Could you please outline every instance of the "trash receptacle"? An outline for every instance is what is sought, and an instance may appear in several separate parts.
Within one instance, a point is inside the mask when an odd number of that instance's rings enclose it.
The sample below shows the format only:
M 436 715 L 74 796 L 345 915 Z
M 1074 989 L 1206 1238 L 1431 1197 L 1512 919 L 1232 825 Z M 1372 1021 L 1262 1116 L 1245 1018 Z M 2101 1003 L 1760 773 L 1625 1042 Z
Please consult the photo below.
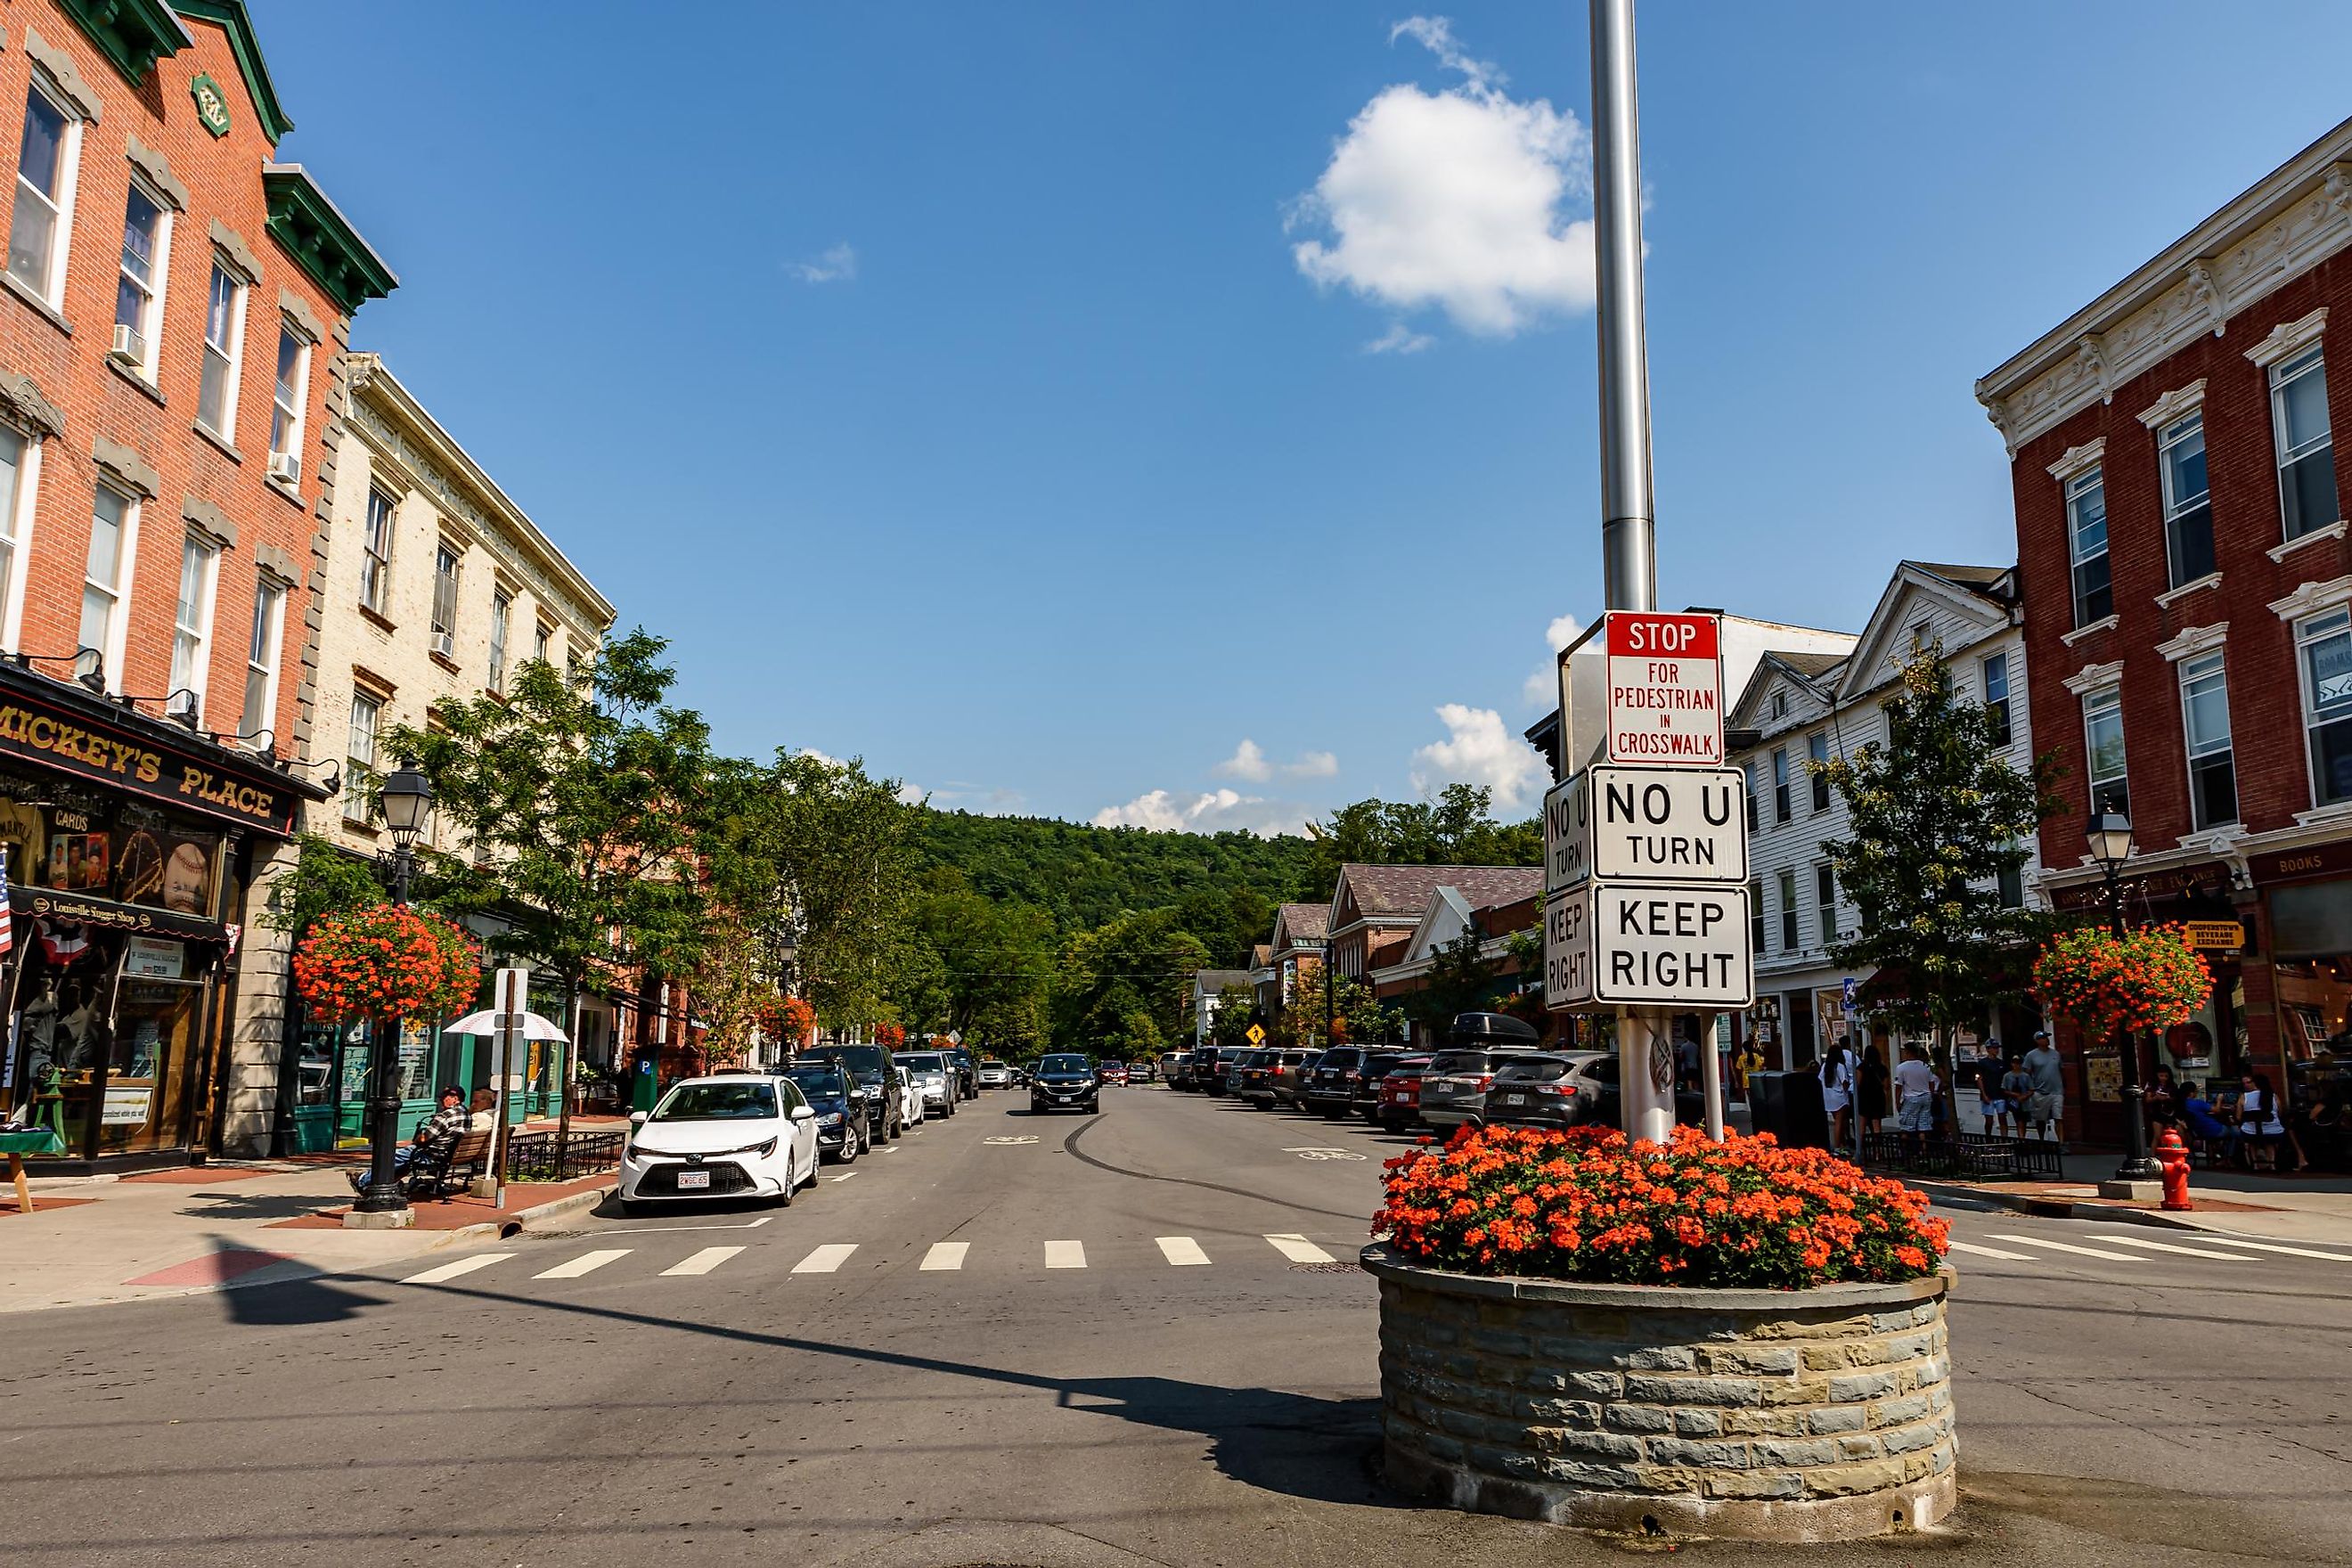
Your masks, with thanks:
M 1820 1078 L 1811 1071 L 1759 1071 L 1749 1074 L 1749 1108 L 1752 1131 L 1772 1133 L 1783 1146 L 1829 1148 L 1830 1137 Z

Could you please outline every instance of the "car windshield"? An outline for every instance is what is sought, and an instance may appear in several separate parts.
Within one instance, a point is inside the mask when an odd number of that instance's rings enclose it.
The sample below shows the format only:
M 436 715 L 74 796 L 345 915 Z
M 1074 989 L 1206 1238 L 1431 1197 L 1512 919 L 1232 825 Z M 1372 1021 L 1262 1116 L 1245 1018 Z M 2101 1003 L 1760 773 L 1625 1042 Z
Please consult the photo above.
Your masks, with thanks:
M 778 1114 L 774 1085 L 763 1081 L 732 1080 L 682 1083 L 674 1087 L 656 1109 L 648 1120 L 658 1122 L 774 1119 Z
M 911 1069 L 934 1072 L 944 1071 L 946 1067 L 946 1058 L 938 1053 L 918 1053 L 898 1057 L 898 1063 Z
M 992 1058 L 982 1061 L 980 1065 L 982 1070 L 1003 1070 L 1007 1069 L 1007 1064 L 1001 1060 Z
M 887 1063 L 888 1054 L 883 1047 L 873 1046 L 845 1046 L 828 1050 L 824 1055 L 837 1059 L 852 1070 L 862 1073 L 879 1072 Z
M 1549 1081 L 1565 1074 L 1570 1065 L 1564 1058 L 1540 1057 L 1514 1061 L 1503 1067 L 1497 1075 L 1498 1081 Z
M 1062 1074 L 1085 1073 L 1089 1070 L 1088 1060 L 1084 1055 L 1058 1054 L 1043 1057 L 1038 1064 L 1038 1072 L 1045 1074 Z
M 1485 1071 L 1488 1064 L 1487 1053 L 1481 1051 L 1448 1051 L 1437 1055 L 1431 1060 L 1427 1071 L 1434 1077 L 1454 1073 L 1476 1073 Z
M 830 1068 L 797 1068 L 785 1074 L 809 1097 L 842 1097 L 847 1092 L 841 1074 Z

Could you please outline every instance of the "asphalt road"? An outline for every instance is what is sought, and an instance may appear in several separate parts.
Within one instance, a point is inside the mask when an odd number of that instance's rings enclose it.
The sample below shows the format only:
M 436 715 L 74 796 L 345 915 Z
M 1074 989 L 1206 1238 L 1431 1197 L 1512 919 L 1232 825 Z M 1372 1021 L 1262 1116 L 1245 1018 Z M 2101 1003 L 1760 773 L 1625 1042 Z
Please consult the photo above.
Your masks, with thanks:
M 641 1220 L 584 1216 L 575 1228 L 356 1276 L 11 1319 L 0 1392 L 0 1560 L 26 1564 L 761 1563 L 942 1568 L 968 1564 L 1526 1564 L 1656 1550 L 1395 1503 L 1376 1484 L 1376 1291 L 1352 1265 L 1393 1139 L 1362 1128 L 1142 1088 L 1106 1091 L 1101 1116 L 1031 1117 L 1024 1100 L 996 1093 L 824 1181 L 788 1210 L 699 1209 Z M 1682 1552 L 1727 1562 L 1907 1562 L 1957 1552 L 1973 1562 L 2092 1564 L 2352 1561 L 2342 1402 L 2352 1255 L 2302 1257 L 2158 1232 L 1966 1213 L 1953 1323 L 1965 1504 L 1944 1533 L 1809 1552 L 1685 1542 Z

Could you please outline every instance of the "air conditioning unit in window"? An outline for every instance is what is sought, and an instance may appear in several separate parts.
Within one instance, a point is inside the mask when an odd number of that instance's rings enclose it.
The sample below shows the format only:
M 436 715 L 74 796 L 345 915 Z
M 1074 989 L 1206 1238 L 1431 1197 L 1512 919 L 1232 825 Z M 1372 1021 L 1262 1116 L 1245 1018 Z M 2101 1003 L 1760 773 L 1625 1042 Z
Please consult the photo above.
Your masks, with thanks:
M 291 452 L 271 453 L 268 459 L 268 474 L 271 479 L 289 484 L 299 484 L 301 470 L 301 461 L 299 455 Z
M 118 323 L 113 329 L 110 354 L 112 358 L 124 362 L 135 368 L 143 368 L 146 352 L 143 338 L 134 328 Z
M 436 629 L 432 634 L 433 650 L 446 658 L 454 658 L 454 634 L 449 631 Z

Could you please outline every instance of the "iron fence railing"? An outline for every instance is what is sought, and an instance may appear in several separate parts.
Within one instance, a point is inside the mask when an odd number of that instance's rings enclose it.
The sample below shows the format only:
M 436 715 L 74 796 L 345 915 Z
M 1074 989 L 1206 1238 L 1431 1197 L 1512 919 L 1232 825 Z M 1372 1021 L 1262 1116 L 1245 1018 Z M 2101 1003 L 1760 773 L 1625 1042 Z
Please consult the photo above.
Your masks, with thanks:
M 564 1138 L 552 1130 L 509 1133 L 506 1148 L 506 1178 L 509 1181 L 562 1182 L 616 1168 L 627 1135 L 625 1131 L 572 1131 Z
M 1864 1166 L 1921 1176 L 1963 1179 L 2063 1177 L 2062 1145 L 2054 1140 L 1997 1137 L 1967 1133 L 1930 1135 L 1925 1138 L 1895 1131 L 1864 1130 L 1862 1140 L 1861 1162 Z

